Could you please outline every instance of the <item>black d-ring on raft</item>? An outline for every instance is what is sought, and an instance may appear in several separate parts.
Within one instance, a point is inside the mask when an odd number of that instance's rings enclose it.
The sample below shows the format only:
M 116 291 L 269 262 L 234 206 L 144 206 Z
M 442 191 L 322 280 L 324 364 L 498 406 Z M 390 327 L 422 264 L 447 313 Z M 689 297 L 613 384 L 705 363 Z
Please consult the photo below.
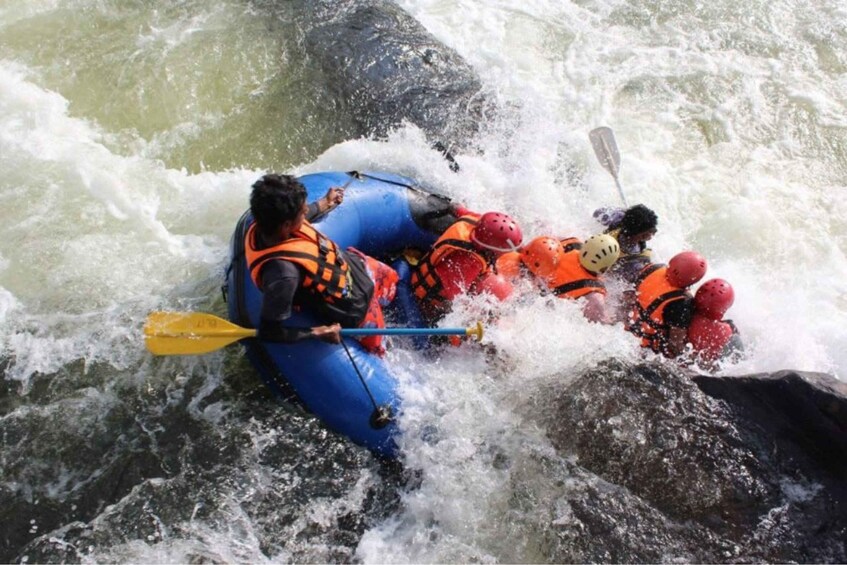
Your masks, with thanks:
M 376 407 L 370 418 L 370 426 L 375 429 L 379 429 L 383 428 L 393 421 L 393 410 L 391 406 L 386 404 Z

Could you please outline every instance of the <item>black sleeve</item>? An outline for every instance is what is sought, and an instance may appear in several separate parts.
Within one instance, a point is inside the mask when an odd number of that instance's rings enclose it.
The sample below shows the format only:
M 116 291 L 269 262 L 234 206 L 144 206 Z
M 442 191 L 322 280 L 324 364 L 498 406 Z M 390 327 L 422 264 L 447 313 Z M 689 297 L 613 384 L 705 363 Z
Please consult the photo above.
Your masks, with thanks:
M 291 316 L 295 294 L 302 282 L 302 274 L 296 265 L 292 262 L 279 260 L 270 260 L 262 267 L 260 275 L 262 284 L 263 299 L 262 303 L 261 318 L 265 320 L 281 322 Z
M 279 322 L 266 320 L 262 319 L 260 323 L 260 327 L 258 328 L 257 337 L 262 340 L 285 343 L 294 343 L 307 338 L 311 337 L 311 328 L 293 328 L 284 326 Z
M 310 222 L 311 222 L 323 215 L 319 210 L 318 201 L 316 201 L 308 205 L 308 208 L 305 219 Z
M 301 284 L 302 274 L 295 264 L 287 261 L 271 260 L 263 266 L 260 275 L 262 281 L 263 297 L 260 323 L 258 330 L 258 337 L 263 340 L 290 343 L 309 337 L 311 333 L 311 328 L 291 328 L 283 326 L 283 322 L 291 316 L 295 294 Z
M 689 328 L 694 310 L 693 298 L 687 297 L 680 300 L 676 300 L 667 305 L 664 310 L 664 322 L 670 326 L 681 328 Z

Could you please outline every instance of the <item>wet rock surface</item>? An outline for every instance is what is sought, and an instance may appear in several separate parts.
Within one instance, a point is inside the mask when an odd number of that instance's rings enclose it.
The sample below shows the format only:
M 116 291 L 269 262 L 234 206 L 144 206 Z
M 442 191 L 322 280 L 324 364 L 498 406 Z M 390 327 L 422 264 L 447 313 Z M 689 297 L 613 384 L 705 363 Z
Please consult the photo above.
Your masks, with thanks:
M 98 484 L 78 483 L 75 494 L 58 500 L 39 492 L 34 498 L 0 490 L 6 511 L 0 513 L 1 521 L 16 528 L 0 556 L 0 562 L 76 562 L 93 559 L 120 562 L 155 546 L 154 555 L 170 554 L 175 562 L 254 562 L 273 556 L 287 562 L 349 562 L 364 531 L 395 511 L 404 476 L 397 465 L 381 464 L 370 453 L 327 431 L 316 419 L 295 408 L 282 407 L 266 395 L 256 394 L 232 404 L 228 418 L 213 425 L 189 416 L 184 405 L 155 416 L 157 429 L 172 431 L 155 435 L 170 441 L 137 446 L 139 450 L 114 449 L 115 464 L 96 471 Z M 235 539 L 245 539 L 244 546 L 221 547 L 215 541 L 220 532 L 230 532 Z M 127 438 L 136 435 L 126 421 L 118 427 Z M 98 467 L 98 452 L 93 447 L 89 464 Z M 150 412 L 140 412 L 148 424 L 153 424 Z
M 842 481 L 847 480 L 847 400 L 847 384 L 825 374 L 793 371 L 782 371 L 775 373 L 733 377 L 697 375 L 693 380 L 708 395 L 725 401 L 730 409 L 736 412 L 738 416 L 765 425 L 779 450 L 785 455 L 795 455 L 798 463 L 809 462 L 830 472 L 834 478 Z
M 0 480 L 0 562 L 76 562 L 93 559 L 119 563 L 155 546 L 150 560 L 161 559 L 160 549 L 171 554 L 173 562 L 254 562 L 270 555 L 297 562 L 349 562 L 362 533 L 396 509 L 404 474 L 397 466 L 378 462 L 369 452 L 326 430 L 317 419 L 295 407 L 277 403 L 246 361 L 236 354 L 225 381 L 210 384 L 208 374 L 186 375 L 164 360 L 161 371 L 136 382 L 131 374 L 124 374 L 113 384 L 99 383 L 99 390 L 88 386 L 54 402 L 55 387 L 67 387 L 57 375 L 47 375 L 33 389 L 40 402 L 0 413 L 0 444 L 3 453 Z M 221 530 L 248 541 L 243 546 L 223 550 L 213 541 Z M 92 386 L 101 371 L 90 369 Z
M 536 550 L 539 562 L 568 563 L 610 563 L 711 562 L 716 561 L 715 555 L 732 556 L 739 554 L 738 546 L 705 528 L 691 527 L 684 522 L 675 521 L 623 486 L 608 482 L 571 459 L 564 459 L 535 451 L 530 454 L 512 469 L 514 498 L 532 503 L 514 503 L 522 512 L 518 514 L 528 530 L 536 532 L 532 538 L 540 540 Z M 552 477 L 548 482 L 540 483 L 532 478 L 539 476 Z
M 361 134 L 379 137 L 406 120 L 423 129 L 433 143 L 440 142 L 447 148 L 464 147 L 476 131 L 488 108 L 476 73 L 455 51 L 434 38 L 420 23 L 392 2 L 381 0 L 353 0 L 339 1 L 317 0 L 303 3 L 295 2 L 295 17 L 303 32 L 303 46 L 313 65 L 322 69 L 326 80 L 325 87 L 334 93 L 334 99 L 359 127 Z
M 745 377 L 692 377 L 660 365 L 626 365 L 611 361 L 577 378 L 558 398 L 548 435 L 559 453 L 572 455 L 576 465 L 610 485 L 598 502 L 585 502 L 596 496 L 590 489 L 569 505 L 589 513 L 592 535 L 581 539 L 582 552 L 556 555 L 566 561 L 617 560 L 612 554 L 603 554 L 610 540 L 596 532 L 604 523 L 611 533 L 622 527 L 627 535 L 613 537 L 628 548 L 619 554 L 629 561 L 665 561 L 655 553 L 660 549 L 681 551 L 682 558 L 715 562 L 759 561 L 842 562 L 847 558 L 847 483 L 844 476 L 844 413 L 847 403 L 844 385 L 828 376 L 786 372 Z M 616 518 L 614 508 L 627 509 Z M 639 535 L 642 525 L 653 524 Z

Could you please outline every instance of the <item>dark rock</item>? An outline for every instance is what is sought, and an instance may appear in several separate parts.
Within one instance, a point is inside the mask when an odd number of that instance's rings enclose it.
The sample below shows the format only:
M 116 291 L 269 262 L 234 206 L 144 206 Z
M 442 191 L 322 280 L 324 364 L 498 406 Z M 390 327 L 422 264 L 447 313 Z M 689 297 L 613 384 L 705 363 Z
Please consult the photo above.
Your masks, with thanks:
M 843 454 L 843 416 L 846 396 L 840 393 L 838 382 L 825 381 L 825 386 L 811 386 L 811 378 L 789 377 L 769 376 L 765 379 L 699 378 L 696 384 L 688 375 L 661 365 L 628 366 L 618 362 L 608 362 L 578 378 L 558 400 L 555 421 L 547 425 L 551 441 L 561 453 L 576 455 L 579 465 L 610 483 L 618 485 L 675 523 L 688 523 L 687 528 L 708 530 L 709 534 L 737 546 L 740 551 L 717 551 L 693 557 L 714 562 L 755 560 L 778 561 L 844 561 L 847 557 L 847 485 L 837 468 Z M 734 400 L 728 402 L 706 395 L 697 384 Z M 634 541 L 630 551 L 649 560 L 650 555 Z M 822 447 L 828 443 L 833 452 L 824 457 Z M 827 439 L 809 439 L 816 434 L 829 434 Z M 656 543 L 663 543 L 657 532 Z
M 775 446 L 785 454 L 795 454 L 798 462 L 809 460 L 816 466 L 831 472 L 836 479 L 847 480 L 847 384 L 825 374 L 789 371 L 781 371 L 776 373 L 751 375 L 741 377 L 695 376 L 693 381 L 708 395 L 726 401 L 737 417 L 760 423 L 772 437 Z
M 446 149 L 466 146 L 468 139 L 475 133 L 486 110 L 480 82 L 475 72 L 456 52 L 433 38 L 415 19 L 391 2 L 383 0 L 310 0 L 296 9 L 307 55 L 324 73 L 327 87 L 335 93 L 334 98 L 343 104 L 365 135 L 382 136 L 406 120 L 421 128 L 433 142 L 441 142 Z
M 256 539 L 260 551 L 269 556 L 288 555 L 295 562 L 350 562 L 362 533 L 397 510 L 403 470 L 379 462 L 369 452 L 328 431 L 316 419 L 295 408 L 289 410 L 263 398 L 229 404 L 228 416 L 213 426 L 202 420 L 192 420 L 185 408 L 160 415 L 159 430 L 174 429 L 175 434 L 158 434 L 156 445 L 148 447 L 162 467 L 154 475 L 151 469 L 133 470 L 140 459 L 131 460 L 129 470 L 106 468 L 107 477 L 79 487 L 80 495 L 74 499 L 78 507 L 73 515 L 61 516 L 55 506 L 44 505 L 45 516 L 33 514 L 33 507 L 18 495 L 0 490 L 0 502 L 23 514 L 25 519 L 7 522 L 24 531 L 34 516 L 41 527 L 36 532 L 12 531 L 7 555 L 1 562 L 26 559 L 30 562 L 78 562 L 82 560 L 115 560 L 111 551 L 139 540 L 151 546 L 181 539 L 196 540 L 196 523 L 220 532 L 245 526 Z M 200 544 L 179 557 L 187 562 L 222 563 L 232 561 L 232 555 L 220 555 Z M 323 500 L 342 501 L 319 516 L 326 519 L 310 520 L 309 508 Z M 256 561 L 255 547 L 246 546 L 240 561 Z M 124 425 L 124 434 L 135 432 Z M 233 518 L 233 504 L 239 509 Z
M 539 547 L 523 549 L 518 557 L 535 554 L 544 557 L 538 561 L 558 563 L 655 563 L 672 561 L 683 562 L 715 562 L 715 555 L 734 556 L 740 551 L 737 545 L 705 528 L 692 528 L 684 522 L 676 522 L 624 487 L 604 480 L 572 461 L 532 451 L 512 468 L 512 506 L 520 510 L 515 515 L 531 533 L 525 538 L 539 541 Z M 537 481 L 536 477 L 548 477 L 547 481 Z

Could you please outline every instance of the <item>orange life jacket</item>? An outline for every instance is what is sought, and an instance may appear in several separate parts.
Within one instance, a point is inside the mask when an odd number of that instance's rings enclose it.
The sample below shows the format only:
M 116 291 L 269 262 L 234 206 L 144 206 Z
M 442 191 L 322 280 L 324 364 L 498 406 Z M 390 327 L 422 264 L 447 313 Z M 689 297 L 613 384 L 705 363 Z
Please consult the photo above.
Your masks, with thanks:
M 326 302 L 332 304 L 346 297 L 350 289 L 349 265 L 340 252 L 336 244 L 318 232 L 309 222 L 304 221 L 301 228 L 284 241 L 274 246 L 260 250 L 256 249 L 255 235 L 256 223 L 252 224 L 247 231 L 245 245 L 245 253 L 250 275 L 257 287 L 261 288 L 260 270 L 268 260 L 280 259 L 292 262 L 301 267 L 306 273 L 303 283 L 303 287 Z
M 446 307 L 447 299 L 442 292 L 444 285 L 434 267 L 454 252 L 460 250 L 473 254 L 478 261 L 482 270 L 481 274 L 487 273 L 495 259 L 493 255 L 479 249 L 472 243 L 470 236 L 480 217 L 480 214 L 468 214 L 461 217 L 446 230 L 442 234 L 427 253 L 423 256 L 411 274 L 410 281 L 410 288 L 419 301 L 428 308 L 433 308 L 437 309 Z
M 663 352 L 667 343 L 669 328 L 664 319 L 665 308 L 672 302 L 684 299 L 689 294 L 685 289 L 671 285 L 666 278 L 667 266 L 663 264 L 652 264 L 642 269 L 636 281 L 636 308 L 631 312 L 625 329 L 642 338 L 641 347 L 649 348 L 658 353 Z
M 577 239 L 580 246 L 565 253 L 558 265 L 554 274 L 547 282 L 548 286 L 557 297 L 564 298 L 577 299 L 594 292 L 606 295 L 605 284 L 595 275 L 586 270 L 579 261 L 581 244 Z
M 497 258 L 494 265 L 494 269 L 497 274 L 502 275 L 512 280 L 517 279 L 521 274 L 521 269 L 522 265 L 520 256 L 520 252 L 514 251 L 510 252 L 504 253 Z

